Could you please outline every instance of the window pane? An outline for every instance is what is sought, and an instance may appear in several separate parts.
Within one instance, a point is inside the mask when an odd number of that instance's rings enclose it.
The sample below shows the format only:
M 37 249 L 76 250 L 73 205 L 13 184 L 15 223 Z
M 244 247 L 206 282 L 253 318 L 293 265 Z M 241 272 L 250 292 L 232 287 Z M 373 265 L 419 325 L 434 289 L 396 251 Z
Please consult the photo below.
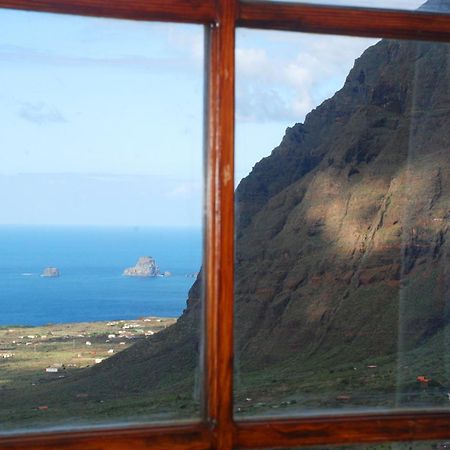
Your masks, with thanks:
M 240 30 L 237 42 L 237 134 L 236 327 L 236 412 L 238 416 L 313 413 L 367 409 L 418 408 L 449 407 L 449 270 L 448 223 L 450 215 L 450 96 L 449 45 L 445 44 L 392 41 Z
M 390 9 L 405 10 L 417 10 L 425 12 L 435 12 L 447 14 L 450 13 L 450 4 L 448 0 L 367 0 L 311 0 L 300 2 L 293 0 L 286 0 L 290 2 L 310 4 L 319 4 L 337 6 L 348 6 L 374 8 Z M 275 1 L 283 1 L 281 0 L 272 0 Z
M 198 416 L 198 347 L 200 284 L 194 283 L 202 259 L 202 140 L 203 32 L 201 27 L 143 23 L 2 10 L 0 14 L 0 117 L 2 125 L 2 146 L 0 162 L 0 431 L 38 427 L 63 427 Z M 189 312 L 184 312 L 189 290 L 197 296 Z

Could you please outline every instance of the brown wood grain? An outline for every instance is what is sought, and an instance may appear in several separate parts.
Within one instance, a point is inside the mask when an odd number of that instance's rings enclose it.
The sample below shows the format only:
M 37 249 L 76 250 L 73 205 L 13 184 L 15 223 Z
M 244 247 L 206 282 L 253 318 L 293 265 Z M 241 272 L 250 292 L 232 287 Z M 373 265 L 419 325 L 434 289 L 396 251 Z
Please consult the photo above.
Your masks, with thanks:
M 0 0 L 0 8 L 8 8 L 24 10 L 92 16 L 140 20 L 198 23 L 212 23 L 215 19 L 215 0 Z
M 341 34 L 354 36 L 375 37 L 445 41 L 450 41 L 450 15 L 422 12 L 409 11 L 381 10 L 366 8 L 355 8 L 311 5 L 282 2 L 273 3 L 268 1 L 252 0 L 242 0 L 239 5 L 238 26 L 254 28 L 269 29 L 315 33 Z
M 7 450 L 29 449 L 38 450 L 50 449 L 59 450 L 63 449 L 68 450 L 113 450 L 126 449 L 141 450 L 145 449 L 176 450 L 206 450 L 210 448 L 211 436 L 210 430 L 206 425 L 197 423 L 190 424 L 158 425 L 142 427 L 115 428 L 85 431 L 55 432 L 35 433 L 16 436 L 0 436 L 0 450 Z
M 233 335 L 234 257 L 234 88 L 235 66 L 235 26 L 236 4 L 234 0 L 218 0 L 217 7 L 218 23 L 208 29 L 208 66 L 208 91 L 207 183 L 207 254 L 206 277 L 206 314 L 205 318 L 206 330 L 206 383 L 205 387 L 206 417 L 214 433 L 213 447 L 222 450 L 231 449 L 233 444 Z
M 345 415 L 331 417 L 324 416 L 315 418 L 291 419 L 273 419 L 241 421 L 236 424 L 236 448 L 259 448 L 268 447 L 287 448 L 295 446 L 303 446 L 396 441 L 410 441 L 444 439 L 450 438 L 450 411 L 446 412 L 429 412 Z

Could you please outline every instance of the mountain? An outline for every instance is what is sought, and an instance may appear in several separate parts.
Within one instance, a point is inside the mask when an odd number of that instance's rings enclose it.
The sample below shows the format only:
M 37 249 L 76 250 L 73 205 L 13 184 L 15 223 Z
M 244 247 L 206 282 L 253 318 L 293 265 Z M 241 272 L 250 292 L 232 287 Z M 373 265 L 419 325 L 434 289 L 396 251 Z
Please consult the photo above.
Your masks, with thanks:
M 340 406 L 339 397 L 352 405 L 397 406 L 408 404 L 449 404 L 444 392 L 448 387 L 449 366 L 444 356 L 448 347 L 449 297 L 450 151 L 450 57 L 448 44 L 405 42 L 383 40 L 367 50 L 356 62 L 341 90 L 309 114 L 304 122 L 289 128 L 281 143 L 270 155 L 259 162 L 237 188 L 238 223 L 236 261 L 236 331 L 240 395 L 272 401 L 274 397 L 303 399 L 304 406 Z M 437 384 L 424 396 L 417 378 L 423 373 L 432 374 Z M 379 370 L 377 374 L 369 373 L 368 367 Z
M 304 407 L 341 407 L 343 401 L 354 406 L 397 406 L 405 404 L 444 404 L 450 366 L 447 357 L 450 313 L 448 303 L 450 285 L 449 252 L 450 196 L 450 53 L 448 44 L 382 40 L 357 59 L 341 90 L 308 114 L 304 122 L 288 128 L 279 146 L 257 164 L 237 188 L 236 295 L 236 365 L 237 405 L 242 413 L 295 404 Z M 197 409 L 191 398 L 198 379 L 201 274 L 190 290 L 186 309 L 175 325 L 52 388 L 61 411 L 69 403 L 72 415 L 78 413 L 72 399 L 74 392 L 89 392 L 91 400 L 106 402 L 102 414 L 165 412 L 188 416 Z M 434 389 L 425 390 L 416 376 L 432 376 Z M 46 389 L 37 394 L 49 401 Z M 85 402 L 78 409 L 87 415 Z M 439 1 L 448 8 L 449 0 Z M 439 2 L 428 2 L 429 9 Z
M 378 359 L 391 374 L 384 387 L 375 383 L 372 389 L 392 391 L 416 383 L 416 374 L 441 372 L 448 367 L 436 361 L 444 354 L 449 316 L 448 300 L 450 281 L 448 234 L 450 219 L 450 56 L 448 44 L 383 40 L 370 48 L 356 61 L 341 90 L 310 113 L 303 122 L 288 128 L 281 143 L 268 157 L 261 160 L 237 188 L 236 321 L 237 386 L 242 398 L 248 394 L 267 400 L 274 379 L 281 389 L 279 396 L 287 395 L 297 389 L 304 372 L 310 370 L 317 376 L 317 370 L 366 364 Z M 151 343 L 142 343 L 94 368 L 91 375 L 106 378 L 124 364 L 136 366 L 136 374 L 130 383 L 140 383 L 141 376 L 160 386 L 169 372 L 172 385 L 180 384 L 189 392 L 198 355 L 200 312 L 200 279 L 190 291 L 187 308 L 176 325 L 155 337 Z M 404 361 L 417 359 L 416 349 L 425 349 L 433 341 L 433 356 L 427 365 L 402 374 L 395 368 Z M 367 385 L 365 376 L 351 383 Z M 339 386 L 331 382 L 331 391 L 341 392 Z
M 320 396 L 351 392 L 356 404 L 396 406 L 420 401 L 424 404 L 448 404 L 443 392 L 448 388 L 449 366 L 444 356 L 448 347 L 449 250 L 448 231 L 450 220 L 450 57 L 448 44 L 405 42 L 383 40 L 367 50 L 356 62 L 341 90 L 309 114 L 304 122 L 289 128 L 281 143 L 270 155 L 259 162 L 237 188 L 238 229 L 237 234 L 236 330 L 239 382 L 242 393 L 265 400 L 307 390 L 314 399 L 308 404 L 336 406 L 336 402 L 323 400 Z M 423 373 L 434 374 L 436 392 L 423 398 L 410 392 L 421 388 L 416 378 Z M 364 368 L 379 365 L 384 366 L 384 372 L 375 383 Z M 383 398 L 369 399 L 367 392 L 384 391 Z M 303 381 L 305 374 L 318 381 Z
M 338 343 L 352 343 L 350 358 L 355 358 L 355 347 L 363 356 L 396 351 L 400 302 L 409 302 L 404 313 L 412 317 L 402 316 L 404 345 L 415 346 L 448 320 L 446 306 L 447 234 L 450 217 L 450 147 L 449 46 L 444 44 L 402 42 L 384 40 L 367 50 L 356 62 L 341 90 L 307 116 L 305 122 L 288 129 L 279 147 L 255 166 L 251 174 L 237 188 L 239 219 L 237 250 L 238 348 L 242 349 L 244 365 L 267 365 L 291 357 L 293 349 L 304 358 L 320 352 L 333 352 Z M 424 314 L 419 314 L 410 303 L 421 308 Z

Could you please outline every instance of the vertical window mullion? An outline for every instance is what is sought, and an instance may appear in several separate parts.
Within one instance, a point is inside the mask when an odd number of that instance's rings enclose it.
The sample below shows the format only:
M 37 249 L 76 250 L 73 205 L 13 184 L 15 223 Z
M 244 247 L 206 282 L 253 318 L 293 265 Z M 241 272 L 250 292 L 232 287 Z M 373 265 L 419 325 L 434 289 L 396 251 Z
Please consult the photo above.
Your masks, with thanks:
M 206 215 L 205 314 L 205 390 L 204 405 L 205 417 L 211 425 L 215 441 L 214 448 L 221 449 L 232 449 L 234 432 L 233 415 L 233 319 L 234 271 L 234 126 L 235 32 L 236 2 L 232 0 L 218 0 L 217 5 L 217 22 L 207 29 L 207 122 L 206 145 L 207 150 L 206 163 Z

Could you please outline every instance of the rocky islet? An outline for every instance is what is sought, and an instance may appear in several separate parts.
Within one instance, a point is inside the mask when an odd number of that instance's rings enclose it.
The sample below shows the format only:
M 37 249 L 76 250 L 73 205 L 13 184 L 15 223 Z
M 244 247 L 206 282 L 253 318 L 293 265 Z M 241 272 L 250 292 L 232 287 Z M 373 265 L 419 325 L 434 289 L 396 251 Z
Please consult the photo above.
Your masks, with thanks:
M 156 263 L 155 259 L 150 256 L 141 256 L 138 260 L 135 266 L 124 269 L 123 275 L 129 277 L 156 277 L 160 275 L 160 269 Z

